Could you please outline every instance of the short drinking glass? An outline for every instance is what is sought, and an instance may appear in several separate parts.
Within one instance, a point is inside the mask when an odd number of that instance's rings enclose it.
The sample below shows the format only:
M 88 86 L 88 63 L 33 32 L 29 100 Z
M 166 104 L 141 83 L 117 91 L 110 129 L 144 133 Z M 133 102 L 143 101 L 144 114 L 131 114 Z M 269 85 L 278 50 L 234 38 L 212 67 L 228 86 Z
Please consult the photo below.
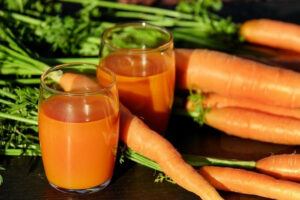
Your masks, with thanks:
M 117 149 L 118 138 L 119 112 L 119 105 L 115 77 L 111 71 L 105 68 L 97 69 L 97 65 L 82 63 L 73 63 L 54 67 L 45 72 L 41 78 L 40 96 L 38 118 L 39 136 L 41 148 L 43 164 L 48 181 L 56 189 L 67 192 L 80 193 L 89 193 L 97 191 L 108 185 L 112 177 Z M 96 72 L 106 79 L 104 80 L 96 77 Z
M 143 119 L 150 127 L 163 134 L 167 126 L 173 99 L 175 79 L 175 61 L 173 49 L 173 37 L 166 29 L 142 22 L 143 23 L 131 23 L 121 24 L 106 30 L 102 36 L 100 52 L 101 59 L 99 68 L 106 67 L 113 71 L 116 75 L 120 101 L 135 114 Z

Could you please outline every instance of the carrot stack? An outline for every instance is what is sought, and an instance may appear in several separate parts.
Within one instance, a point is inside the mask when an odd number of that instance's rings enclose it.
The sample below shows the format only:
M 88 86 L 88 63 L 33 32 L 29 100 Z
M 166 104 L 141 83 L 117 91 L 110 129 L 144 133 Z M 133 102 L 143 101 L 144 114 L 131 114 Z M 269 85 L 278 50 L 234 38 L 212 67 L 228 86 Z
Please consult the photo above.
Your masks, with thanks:
M 198 106 L 209 108 L 209 111 L 204 114 L 204 122 L 209 125 L 231 135 L 267 142 L 291 145 L 300 145 L 300 73 L 278 67 L 271 66 L 216 51 L 195 49 L 196 50 L 182 49 L 176 49 L 177 87 L 181 89 L 193 89 L 200 90 L 202 94 L 202 102 L 197 102 L 190 100 L 187 105 L 187 109 L 191 112 Z

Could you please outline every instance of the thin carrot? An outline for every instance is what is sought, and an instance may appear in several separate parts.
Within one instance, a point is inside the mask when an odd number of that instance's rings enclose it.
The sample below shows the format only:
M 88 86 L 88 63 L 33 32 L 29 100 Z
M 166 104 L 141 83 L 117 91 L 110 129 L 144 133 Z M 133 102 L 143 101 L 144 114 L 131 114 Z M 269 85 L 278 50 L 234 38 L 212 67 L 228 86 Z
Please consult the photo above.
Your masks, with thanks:
M 300 155 L 298 154 L 281 154 L 279 155 L 272 155 L 270 156 L 257 161 L 256 164 L 256 168 L 262 172 L 269 174 L 275 177 L 297 181 L 300 181 Z
M 274 106 L 253 101 L 254 100 L 246 99 L 229 97 L 221 95 L 215 93 L 211 93 L 209 94 L 203 94 L 204 98 L 203 102 L 203 106 L 209 108 L 217 108 L 232 107 L 243 108 L 260 111 L 263 112 L 276 115 L 288 117 L 292 117 L 298 119 L 300 119 L 300 109 L 298 108 L 289 108 L 278 106 Z
M 273 115 L 257 111 L 241 108 L 232 107 L 218 108 L 210 108 L 209 110 L 203 109 L 201 102 L 200 103 L 191 98 L 188 100 L 187 107 L 188 111 L 193 118 L 202 125 L 204 121 L 204 123 L 225 133 L 239 137 L 244 138 L 273 143 L 279 144 L 294 145 L 300 145 L 300 120 L 292 118 Z M 191 96 L 194 97 L 200 96 L 196 94 Z
M 235 108 L 221 108 L 219 109 L 210 109 L 210 111 L 205 114 L 205 123 L 210 126 L 222 131 L 228 134 L 244 138 L 252 139 L 265 142 L 269 142 L 278 144 L 295 145 L 300 145 L 300 121 L 295 119 L 267 114 L 260 112 L 245 109 Z
M 129 110 L 122 106 L 121 107 L 120 134 L 122 141 L 130 148 L 140 154 L 158 163 L 158 164 L 163 171 L 179 185 L 187 190 L 192 192 L 196 194 L 200 197 L 205 200 L 217 200 L 222 198 L 212 186 L 194 169 L 184 161 L 180 154 L 176 150 L 172 145 L 172 144 L 165 139 L 160 135 L 152 130 L 146 125 L 137 117 L 131 114 Z
M 245 38 L 246 41 L 266 46 L 278 48 L 291 50 L 295 51 L 300 52 L 300 25 L 285 22 L 276 20 L 264 19 L 252 19 L 254 20 L 249 20 L 243 23 L 240 28 L 240 35 Z
M 162 170 L 179 185 L 187 190 L 196 194 L 204 200 L 219 200 L 223 199 L 218 193 L 197 171 L 184 161 L 179 152 L 177 152 L 170 142 L 169 142 L 160 135 L 151 129 L 137 117 L 131 113 L 128 109 L 121 105 L 120 110 L 121 115 L 120 118 L 120 138 L 127 146 L 140 154 L 154 161 L 156 161 Z M 79 78 L 82 80 L 76 89 L 82 89 L 86 87 L 93 87 L 98 85 L 94 80 L 85 81 L 87 77 L 77 74 L 72 74 L 73 78 L 68 79 L 60 78 L 60 84 L 62 88 L 68 88 L 72 90 L 74 85 L 72 81 L 74 78 Z
M 231 97 L 242 98 L 246 98 L 267 104 L 288 107 L 300 107 L 300 73 L 277 67 L 272 67 L 264 64 L 215 51 L 198 49 L 194 50 L 178 49 L 174 52 L 176 53 L 177 87 L 181 89 L 189 89 L 194 88 L 202 91 L 203 92 L 212 92 Z
M 274 199 L 293 200 L 300 199 L 300 184 L 294 182 L 276 179 L 270 176 L 254 172 L 241 169 L 237 169 L 224 167 L 206 166 L 200 169 L 199 172 L 215 187 L 220 190 L 236 192 L 246 194 L 256 195 L 268 198 Z

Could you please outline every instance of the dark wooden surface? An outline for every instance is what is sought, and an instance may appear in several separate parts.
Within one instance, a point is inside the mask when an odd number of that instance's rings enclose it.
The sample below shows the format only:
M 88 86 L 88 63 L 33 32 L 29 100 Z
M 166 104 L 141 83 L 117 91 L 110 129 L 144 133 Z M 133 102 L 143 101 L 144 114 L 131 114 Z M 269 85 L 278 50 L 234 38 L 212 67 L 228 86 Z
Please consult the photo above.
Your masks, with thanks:
M 0 157 L 0 163 L 4 163 L 6 170 L 0 172 L 4 178 L 4 182 L 0 189 L 0 200 L 36 199 L 49 200 L 97 199 L 136 200 L 134 199 L 151 200 L 171 199 L 178 200 L 188 200 L 199 199 L 195 195 L 173 184 L 167 182 L 159 183 L 154 183 L 156 175 L 153 170 L 128 162 L 124 165 L 117 164 L 114 176 L 110 185 L 102 191 L 89 195 L 72 195 L 59 192 L 52 188 L 48 183 L 44 174 L 42 163 L 40 158 L 30 157 Z M 167 137 L 181 153 L 187 153 L 226 158 L 250 160 L 255 160 L 271 154 L 284 153 L 299 152 L 299 146 L 292 146 L 276 145 L 241 139 L 234 137 L 228 136 L 208 127 L 201 128 L 190 119 L 181 117 L 172 117 Z M 296 22 L 300 22 L 300 2 L 296 0 L 276 0 L 257 2 L 259 1 L 233 1 L 227 0 L 223 12 L 224 15 L 232 15 L 235 21 L 242 21 L 249 18 L 262 17 L 266 17 Z M 277 51 L 262 49 L 254 49 L 258 51 L 267 52 L 267 56 L 259 57 L 259 60 L 273 64 L 279 64 L 290 66 L 294 69 L 299 65 L 299 55 L 284 53 L 286 56 L 278 60 L 278 56 L 273 56 L 282 53 Z M 221 194 L 228 200 L 245 200 L 264 199 L 258 197 L 224 192 Z M 258 59 L 246 50 L 241 55 L 252 58 Z

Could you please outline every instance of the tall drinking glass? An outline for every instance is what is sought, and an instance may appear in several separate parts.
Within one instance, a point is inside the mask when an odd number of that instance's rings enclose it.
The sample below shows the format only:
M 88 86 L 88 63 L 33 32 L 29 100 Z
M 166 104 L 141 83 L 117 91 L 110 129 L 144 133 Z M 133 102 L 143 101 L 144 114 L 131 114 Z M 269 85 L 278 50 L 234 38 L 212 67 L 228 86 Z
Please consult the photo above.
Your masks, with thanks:
M 52 186 L 61 191 L 77 193 L 89 193 L 97 191 L 107 186 L 111 179 L 113 172 L 117 148 L 118 137 L 119 113 L 119 105 L 115 77 L 111 71 L 105 68 L 96 70 L 98 65 L 78 63 L 55 66 L 45 72 L 41 78 L 40 96 L 38 118 L 39 136 L 43 163 L 47 179 Z M 96 77 L 96 72 L 106 78 L 103 80 Z
M 143 119 L 150 127 L 159 132 L 164 132 L 167 126 L 171 109 L 173 98 L 175 79 L 175 61 L 173 49 L 173 37 L 166 29 L 145 23 L 129 23 L 125 24 L 121 24 L 106 30 L 102 36 L 100 54 L 101 60 L 98 68 L 106 67 L 113 71 L 116 75 L 120 101 L 135 114 Z

